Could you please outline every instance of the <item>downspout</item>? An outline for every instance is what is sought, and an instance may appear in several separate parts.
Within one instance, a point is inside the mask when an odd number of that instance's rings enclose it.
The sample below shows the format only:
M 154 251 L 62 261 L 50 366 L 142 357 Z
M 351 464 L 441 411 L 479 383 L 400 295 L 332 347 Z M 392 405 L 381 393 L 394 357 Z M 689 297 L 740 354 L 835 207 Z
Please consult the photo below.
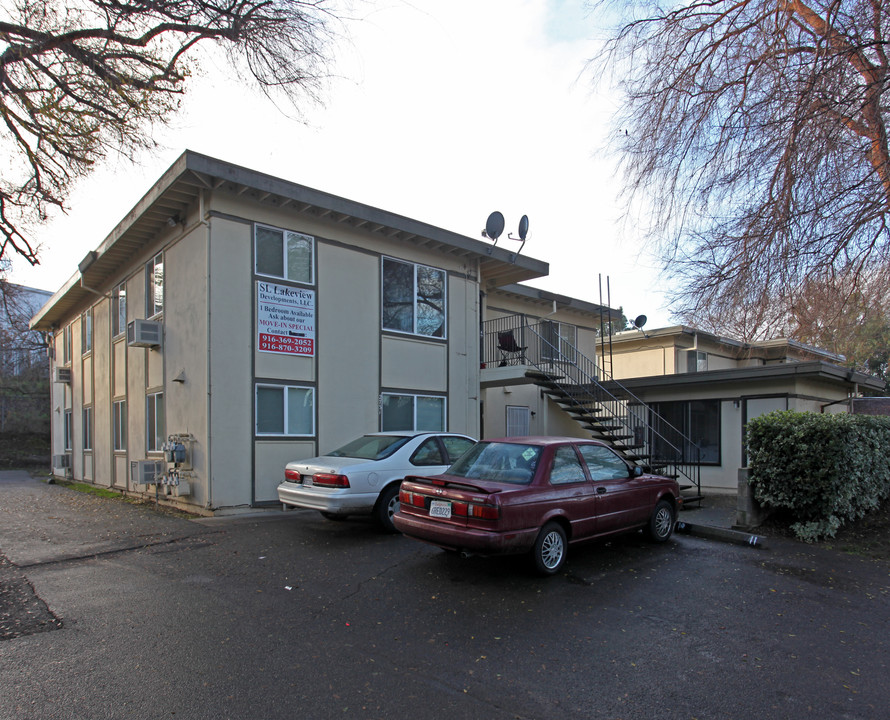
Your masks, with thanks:
M 198 199 L 199 203 L 198 212 L 199 223 L 205 226 L 206 234 L 205 273 L 207 308 L 206 365 L 207 389 L 206 422 L 206 439 L 207 445 L 206 464 L 207 497 L 205 503 L 205 509 L 213 508 L 212 501 L 212 417 L 211 412 L 212 408 L 211 339 L 212 300 L 211 287 L 211 226 L 205 215 L 205 193 L 203 189 L 199 194 Z

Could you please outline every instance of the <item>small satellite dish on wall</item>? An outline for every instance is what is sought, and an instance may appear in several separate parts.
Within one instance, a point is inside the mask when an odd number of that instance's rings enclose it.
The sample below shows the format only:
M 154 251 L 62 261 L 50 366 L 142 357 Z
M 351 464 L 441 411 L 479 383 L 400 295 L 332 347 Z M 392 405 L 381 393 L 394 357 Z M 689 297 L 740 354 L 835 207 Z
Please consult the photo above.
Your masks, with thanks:
M 638 315 L 632 322 L 635 329 L 640 329 L 644 326 L 647 321 L 647 315 Z

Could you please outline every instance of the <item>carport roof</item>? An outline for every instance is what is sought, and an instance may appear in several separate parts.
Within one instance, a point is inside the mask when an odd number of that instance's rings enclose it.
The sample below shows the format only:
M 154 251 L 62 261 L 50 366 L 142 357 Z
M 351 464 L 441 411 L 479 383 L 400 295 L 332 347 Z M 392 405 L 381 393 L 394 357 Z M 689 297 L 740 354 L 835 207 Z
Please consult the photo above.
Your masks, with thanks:
M 429 248 L 479 264 L 482 283 L 486 289 L 548 275 L 549 265 L 545 262 L 403 216 L 200 154 L 186 150 L 112 231 L 97 249 L 90 252 L 79 265 L 79 269 L 31 320 L 31 328 L 47 332 L 57 326 L 96 292 L 86 289 L 106 287 L 162 229 L 169 219 L 182 217 L 203 191 L 228 191 L 274 207 L 292 209 L 299 213 L 345 225 L 409 244 Z

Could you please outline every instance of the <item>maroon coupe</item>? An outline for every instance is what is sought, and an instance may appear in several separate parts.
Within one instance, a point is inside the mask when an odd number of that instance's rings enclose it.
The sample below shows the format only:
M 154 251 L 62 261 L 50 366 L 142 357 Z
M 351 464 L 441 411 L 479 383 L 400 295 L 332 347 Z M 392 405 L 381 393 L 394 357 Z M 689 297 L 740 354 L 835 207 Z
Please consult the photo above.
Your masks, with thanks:
M 642 528 L 653 541 L 664 542 L 671 536 L 682 501 L 676 480 L 643 472 L 642 467 L 631 465 L 611 448 L 599 441 L 560 437 L 517 437 L 488 440 L 478 443 L 443 474 L 425 478 L 409 476 L 402 483 L 399 496 L 400 508 L 393 518 L 395 527 L 407 536 L 429 542 L 450 551 L 484 555 L 530 553 L 536 570 L 543 574 L 555 574 L 565 562 L 567 545 Z

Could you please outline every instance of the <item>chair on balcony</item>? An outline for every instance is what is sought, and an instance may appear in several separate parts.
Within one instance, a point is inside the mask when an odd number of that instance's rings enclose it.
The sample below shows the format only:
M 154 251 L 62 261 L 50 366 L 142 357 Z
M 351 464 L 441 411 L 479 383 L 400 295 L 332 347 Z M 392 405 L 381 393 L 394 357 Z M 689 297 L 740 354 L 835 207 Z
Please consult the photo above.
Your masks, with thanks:
M 498 343 L 498 349 L 501 359 L 498 366 L 517 365 L 521 364 L 524 352 L 528 346 L 521 346 L 517 343 L 513 330 L 508 330 L 497 333 Z

